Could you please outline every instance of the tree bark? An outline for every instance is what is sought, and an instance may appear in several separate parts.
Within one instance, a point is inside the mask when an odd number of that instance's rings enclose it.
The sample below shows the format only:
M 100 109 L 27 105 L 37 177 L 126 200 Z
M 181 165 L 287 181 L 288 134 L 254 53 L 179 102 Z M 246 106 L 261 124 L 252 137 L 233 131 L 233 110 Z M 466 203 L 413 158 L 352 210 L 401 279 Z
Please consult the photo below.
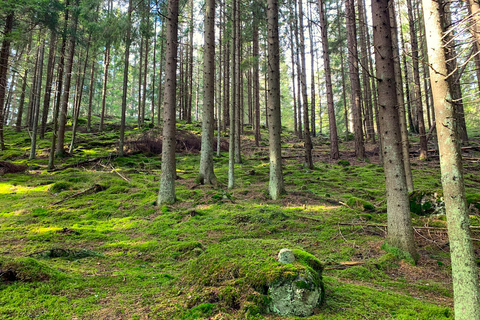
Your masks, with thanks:
M 395 5 L 394 1 L 390 0 L 389 3 L 389 15 L 390 19 L 392 43 L 394 68 L 396 87 L 396 91 L 398 107 L 400 127 L 401 135 L 403 161 L 408 193 L 414 190 L 409 154 L 409 148 L 408 133 L 406 119 L 405 105 L 403 91 L 403 82 L 401 68 L 398 37 L 397 34 L 397 29 Z
M 267 0 L 267 20 L 268 54 L 268 77 L 269 85 L 268 114 L 270 126 L 269 127 L 269 148 L 270 170 L 269 193 L 273 200 L 277 200 L 284 191 L 284 185 L 282 167 L 281 144 L 281 118 L 280 87 L 280 59 L 278 21 L 278 0 Z
M 0 53 L 0 150 L 5 150 L 4 136 L 3 127 L 3 108 L 5 101 L 7 81 L 8 67 L 8 62 L 10 53 L 10 49 L 11 41 L 10 34 L 13 29 L 14 13 L 13 11 L 9 13 L 8 12 L 5 22 L 3 34 L 4 36 Z
M 434 101 L 435 117 L 438 123 L 437 129 L 443 190 L 451 255 L 452 272 L 453 282 L 455 320 L 480 320 L 480 298 L 477 268 L 470 230 L 470 222 L 465 191 L 461 153 L 455 121 L 455 108 L 451 101 L 451 93 L 446 76 L 448 72 L 445 60 L 445 54 L 441 21 L 441 13 L 440 8 L 442 4 L 431 0 L 423 0 L 423 7 L 427 40 L 429 62 L 431 67 L 431 84 Z
M 228 182 L 228 189 L 232 189 L 234 186 L 235 178 L 234 174 L 235 154 L 235 140 L 236 128 L 235 130 L 236 122 L 236 114 L 235 107 L 236 98 L 237 84 L 238 86 L 236 71 L 237 73 L 236 62 L 237 58 L 235 46 L 236 44 L 236 24 L 237 23 L 233 22 L 232 30 L 231 55 L 231 80 L 232 84 L 231 89 L 231 96 L 232 102 L 230 105 L 230 112 L 229 119 L 230 117 L 229 140 L 229 159 Z M 232 7 L 232 21 L 235 21 L 238 8 L 238 0 L 233 0 Z
M 324 1 L 318 0 L 318 7 L 320 18 L 320 24 L 322 43 L 322 54 L 324 62 L 325 82 L 326 87 L 327 103 L 329 121 L 330 141 L 330 158 L 334 160 L 340 159 L 339 158 L 338 139 L 337 132 L 335 112 L 333 97 L 332 81 L 331 72 L 330 59 L 328 45 L 328 40 L 327 23 L 325 17 Z
M 178 24 L 179 0 L 168 0 L 168 14 L 166 36 L 167 36 L 166 53 L 164 106 L 163 129 L 162 152 L 162 162 L 160 186 L 157 202 L 157 205 L 175 202 L 175 189 L 176 167 L 175 159 L 176 139 L 176 114 L 175 110 L 176 104 L 176 72 L 178 44 Z
M 253 67 L 253 100 L 254 106 L 253 106 L 255 117 L 255 143 L 258 148 L 261 139 L 260 124 L 260 95 L 259 72 L 259 35 L 258 18 L 256 13 L 254 13 L 253 18 L 253 41 L 252 45 Z M 295 131 L 296 129 L 296 122 L 295 124 Z
M 53 81 L 56 46 L 57 35 L 55 30 L 51 30 L 50 40 L 49 47 L 49 54 L 47 66 L 47 74 L 45 90 L 43 105 L 42 119 L 40 129 L 40 138 L 42 139 L 44 138 L 50 105 L 52 89 L 52 85 Z
M 204 41 L 204 82 L 203 105 L 202 128 L 201 153 L 199 178 L 200 184 L 216 184 L 216 178 L 214 173 L 213 158 L 214 124 L 215 90 L 215 0 L 208 0 L 205 2 Z
M 382 143 L 387 200 L 388 244 L 397 248 L 410 255 L 416 262 L 418 258 L 415 247 L 410 212 L 409 201 L 402 155 L 400 125 L 396 89 L 393 54 L 391 36 L 391 29 L 388 8 L 388 0 L 373 0 L 372 5 L 373 31 L 375 51 L 376 71 L 381 134 L 382 138 Z
M 133 0 L 129 0 L 127 19 L 128 19 L 128 23 L 125 38 L 124 68 L 122 90 L 122 101 L 121 120 L 119 146 L 119 156 L 124 156 L 124 145 L 125 129 L 126 113 L 127 103 L 128 81 L 129 60 L 130 54 L 131 38 L 132 18 L 133 4 Z M 153 120 L 153 114 L 152 116 L 152 122 Z
M 347 45 L 349 49 L 348 54 L 349 68 L 352 99 L 352 110 L 354 127 L 355 145 L 356 158 L 363 159 L 366 157 L 364 143 L 362 123 L 361 102 L 361 94 L 358 63 L 357 56 L 358 58 L 356 35 L 355 15 L 354 0 L 347 0 L 345 5 L 346 11 L 345 9 L 347 32 Z
M 31 147 L 30 151 L 29 160 L 35 159 L 38 122 L 39 115 L 40 111 L 40 99 L 41 89 L 43 74 L 43 64 L 45 44 L 45 40 L 44 38 L 43 43 L 39 48 L 38 51 L 37 78 L 35 79 L 36 83 L 35 88 L 35 95 L 33 113 L 33 121 L 32 132 Z

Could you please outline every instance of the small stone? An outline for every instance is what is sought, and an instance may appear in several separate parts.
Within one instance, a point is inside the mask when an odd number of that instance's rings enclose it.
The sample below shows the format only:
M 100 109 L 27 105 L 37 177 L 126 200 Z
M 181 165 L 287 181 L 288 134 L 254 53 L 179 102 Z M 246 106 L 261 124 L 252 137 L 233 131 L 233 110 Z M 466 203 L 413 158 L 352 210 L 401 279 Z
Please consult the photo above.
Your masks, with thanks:
M 295 257 L 293 251 L 289 249 L 285 248 L 281 249 L 278 255 L 278 260 L 280 263 L 287 264 L 293 263 L 295 261 Z

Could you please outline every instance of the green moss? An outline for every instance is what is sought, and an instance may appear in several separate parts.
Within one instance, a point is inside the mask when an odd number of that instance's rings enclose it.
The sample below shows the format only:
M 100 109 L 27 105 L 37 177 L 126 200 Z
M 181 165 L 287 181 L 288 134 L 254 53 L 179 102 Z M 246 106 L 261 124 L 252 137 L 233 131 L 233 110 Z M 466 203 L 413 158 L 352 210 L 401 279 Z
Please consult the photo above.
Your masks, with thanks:
M 58 193 L 69 189 L 72 188 L 73 184 L 68 182 L 60 181 L 51 186 L 49 190 L 52 193 Z
M 32 258 L 22 258 L 12 259 L 4 258 L 0 257 L 0 269 L 2 272 L 2 274 L 6 274 L 6 272 L 10 272 L 10 276 L 14 278 L 10 279 L 4 276 L 0 277 L 0 283 L 11 280 L 16 281 L 26 282 L 37 281 L 46 281 L 52 279 L 60 279 L 65 277 L 62 273 L 53 269 L 47 265 Z
M 375 208 L 375 207 L 371 202 L 355 197 L 350 197 L 347 202 L 347 205 L 353 208 L 361 208 L 364 210 L 374 210 Z

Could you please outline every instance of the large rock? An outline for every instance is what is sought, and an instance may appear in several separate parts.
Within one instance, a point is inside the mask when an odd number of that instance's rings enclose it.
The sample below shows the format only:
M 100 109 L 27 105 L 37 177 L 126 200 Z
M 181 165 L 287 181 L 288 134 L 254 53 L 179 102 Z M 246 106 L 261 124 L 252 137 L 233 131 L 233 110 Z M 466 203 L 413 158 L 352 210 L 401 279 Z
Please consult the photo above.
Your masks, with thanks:
M 302 265 L 307 268 L 299 268 L 296 277 L 291 277 L 277 280 L 269 285 L 268 294 L 270 301 L 268 308 L 269 312 L 278 314 L 284 316 L 310 316 L 322 301 L 324 294 L 321 276 L 322 267 L 320 262 L 313 256 L 303 251 L 299 250 L 282 249 L 278 256 L 279 262 L 286 263 L 294 263 Z

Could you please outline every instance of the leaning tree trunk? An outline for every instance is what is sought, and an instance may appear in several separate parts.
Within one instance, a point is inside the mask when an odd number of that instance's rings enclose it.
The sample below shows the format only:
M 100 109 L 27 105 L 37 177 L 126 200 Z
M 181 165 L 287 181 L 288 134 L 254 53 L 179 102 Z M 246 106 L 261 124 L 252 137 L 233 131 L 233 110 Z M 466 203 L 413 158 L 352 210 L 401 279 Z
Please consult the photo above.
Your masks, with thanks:
M 398 248 L 415 260 L 418 258 L 415 247 L 410 212 L 409 201 L 402 156 L 401 138 L 396 88 L 390 23 L 388 11 L 388 0 L 373 0 L 372 4 L 373 32 L 374 39 L 379 111 L 381 121 L 380 126 L 382 138 L 382 150 L 384 158 L 384 168 L 387 197 L 388 244 Z
M 165 81 L 164 104 L 163 130 L 162 149 L 162 162 L 160 186 L 157 202 L 157 205 L 175 202 L 175 189 L 176 167 L 175 159 L 176 139 L 176 114 L 175 110 L 176 104 L 176 81 L 178 41 L 178 22 L 179 0 L 170 0 L 168 3 L 168 14 L 166 36 L 167 36 L 166 53 Z
M 423 0 L 423 5 L 429 60 L 432 71 L 430 80 L 434 102 L 435 116 L 437 123 L 437 134 L 439 147 L 443 192 L 444 197 L 451 256 L 454 298 L 455 320 L 480 320 L 480 298 L 477 265 L 470 230 L 470 223 L 466 198 L 460 145 L 456 128 L 455 108 L 451 100 L 451 92 L 446 77 L 448 73 L 445 58 L 445 54 L 441 21 L 440 7 L 442 3 L 430 0 Z
M 278 18 L 278 0 L 268 0 L 267 3 L 268 61 L 268 69 L 269 97 L 268 101 L 269 133 L 269 148 L 270 170 L 269 193 L 273 200 L 277 200 L 284 191 L 284 185 L 282 169 L 281 142 L 281 108 L 280 97 L 281 93 L 280 82 L 280 56 L 279 43 Z
M 215 122 L 214 118 L 215 96 L 215 0 L 208 0 L 205 2 L 204 47 L 204 84 L 203 105 L 202 128 L 201 153 L 199 177 L 200 184 L 216 184 L 216 178 L 214 172 L 213 159 L 214 126 Z
M 330 60 L 328 45 L 327 24 L 325 17 L 324 1 L 320 0 L 318 2 L 318 7 L 320 18 L 320 24 L 322 43 L 322 54 L 324 62 L 325 82 L 326 85 L 327 103 L 329 121 L 330 141 L 330 158 L 334 160 L 339 159 L 339 155 L 338 140 L 336 122 L 334 101 L 333 100 L 333 95 L 332 82 Z

